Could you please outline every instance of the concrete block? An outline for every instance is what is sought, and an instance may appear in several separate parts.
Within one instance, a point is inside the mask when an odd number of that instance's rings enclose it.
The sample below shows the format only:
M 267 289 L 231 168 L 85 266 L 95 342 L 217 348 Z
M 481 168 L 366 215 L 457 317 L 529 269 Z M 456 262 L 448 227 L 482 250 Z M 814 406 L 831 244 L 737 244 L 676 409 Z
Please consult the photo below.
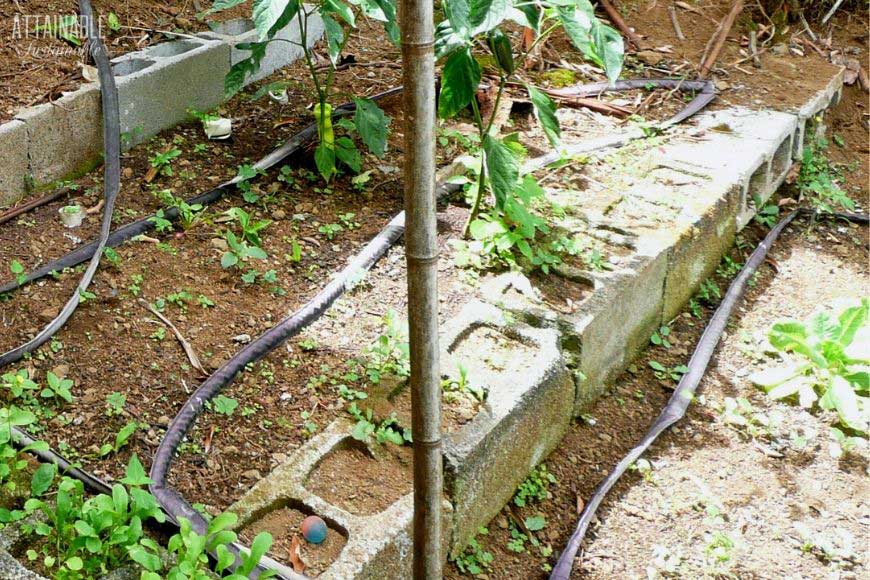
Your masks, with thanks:
M 236 529 L 243 529 L 274 510 L 289 507 L 307 514 L 316 514 L 326 521 L 331 533 L 338 533 L 347 540 L 338 557 L 318 578 L 331 580 L 358 579 L 402 579 L 411 577 L 412 548 L 413 494 L 406 494 L 384 510 L 372 515 L 354 515 L 307 490 L 306 484 L 312 472 L 333 452 L 345 446 L 364 445 L 351 438 L 350 433 L 353 424 L 345 420 L 337 420 L 303 446 L 292 453 L 288 459 L 260 481 L 229 509 L 240 516 Z M 442 504 L 444 537 L 443 546 L 445 560 L 450 539 L 451 505 L 446 501 Z M 271 565 L 280 570 L 284 569 L 282 565 L 273 561 Z
M 113 61 L 118 90 L 122 133 L 130 135 L 125 145 L 131 147 L 142 142 L 162 130 L 189 119 L 188 109 L 210 110 L 224 101 L 224 78 L 229 69 L 230 57 L 230 46 L 220 41 L 199 38 L 173 41 L 156 45 L 141 51 L 130 53 Z
M 264 57 L 261 62 L 259 72 L 245 80 L 247 85 L 267 77 L 277 70 L 286 66 L 303 57 L 303 51 L 300 45 L 301 39 L 298 20 L 294 20 L 275 36 L 276 40 L 269 43 Z M 237 48 L 238 44 L 258 41 L 258 35 L 252 20 L 245 17 L 215 24 L 213 30 L 199 35 L 204 38 L 219 40 L 230 46 L 230 67 L 251 56 L 251 52 Z M 323 36 L 324 28 L 322 18 L 316 12 L 308 17 L 306 35 L 307 46 L 311 47 Z
M 842 92 L 845 67 L 840 67 L 827 84 L 814 95 L 803 105 L 793 111 L 797 118 L 796 133 L 792 148 L 792 158 L 797 161 L 801 160 L 806 137 L 807 123 L 814 117 L 838 102 Z
M 28 191 L 29 177 L 29 167 L 27 129 L 23 121 L 13 120 L 0 125 L 0 206 L 11 205 L 20 199 Z
M 66 94 L 56 102 L 27 109 L 18 115 L 17 119 L 23 122 L 27 129 L 31 175 L 36 186 L 48 184 L 61 179 L 75 179 L 87 173 L 101 162 L 103 144 L 101 95 L 97 84 L 88 84 L 73 92 Z
M 507 323 L 502 312 L 493 306 L 473 300 L 458 315 L 447 323 L 443 339 L 442 365 L 447 369 L 461 364 L 467 370 L 469 379 L 487 390 L 487 399 L 475 418 L 457 431 L 446 436 L 444 444 L 445 466 L 445 491 L 454 508 L 452 554 L 459 553 L 470 538 L 499 512 L 531 470 L 551 452 L 562 438 L 570 422 L 574 395 L 573 382 L 561 359 L 558 333 L 554 330 Z

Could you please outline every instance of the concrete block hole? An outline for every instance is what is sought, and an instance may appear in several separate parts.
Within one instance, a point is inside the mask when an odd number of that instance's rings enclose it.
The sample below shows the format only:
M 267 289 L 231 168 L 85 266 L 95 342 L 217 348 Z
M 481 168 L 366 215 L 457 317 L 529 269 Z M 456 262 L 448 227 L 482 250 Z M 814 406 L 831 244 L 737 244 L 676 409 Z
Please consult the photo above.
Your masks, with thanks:
M 787 172 L 791 165 L 792 136 L 788 135 L 777 148 L 771 163 L 771 178 L 776 181 Z
M 212 32 L 219 35 L 228 36 L 240 36 L 254 29 L 255 25 L 253 21 L 245 18 L 239 18 L 224 22 L 214 23 L 211 27 Z
M 289 561 L 289 555 L 294 535 L 299 537 L 301 556 L 307 565 L 305 574 L 315 576 L 323 572 L 339 558 L 348 540 L 349 534 L 345 528 L 330 518 L 321 516 L 327 525 L 328 530 L 326 538 L 322 544 L 309 544 L 302 539 L 301 526 L 303 520 L 310 515 L 320 515 L 303 502 L 293 499 L 284 499 L 254 513 L 238 532 L 241 540 L 249 545 L 259 532 L 269 532 L 274 539 L 270 554 L 273 559 Z
M 144 70 L 155 64 L 155 61 L 147 59 L 127 59 L 113 65 L 113 72 L 115 77 L 125 77 Z
M 161 57 L 172 57 L 184 54 L 204 45 L 188 40 L 177 41 L 158 44 L 148 49 L 147 52 L 150 56 Z
M 748 200 L 753 201 L 757 198 L 765 201 L 770 192 L 768 190 L 770 162 L 766 160 L 750 177 L 748 192 Z
M 364 516 L 374 515 L 385 510 L 413 489 L 413 479 L 412 448 L 405 446 L 386 445 L 373 448 L 349 436 L 338 443 L 316 463 L 304 482 L 305 489 L 313 494 L 353 515 Z

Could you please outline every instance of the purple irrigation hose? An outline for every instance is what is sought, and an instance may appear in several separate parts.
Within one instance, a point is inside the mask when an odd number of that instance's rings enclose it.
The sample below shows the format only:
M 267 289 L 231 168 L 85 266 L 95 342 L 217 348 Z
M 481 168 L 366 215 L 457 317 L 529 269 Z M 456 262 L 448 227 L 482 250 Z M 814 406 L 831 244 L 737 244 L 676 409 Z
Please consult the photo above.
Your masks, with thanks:
M 10 292 L 35 280 L 77 265 L 92 257 L 99 245 L 99 240 L 93 240 L 50 262 L 28 273 L 23 277 L 0 285 L 0 294 Z M 312 123 L 294 135 L 285 143 L 254 164 L 254 169 L 262 171 L 268 170 L 300 150 L 304 144 L 317 135 L 317 123 Z M 114 247 L 137 236 L 153 230 L 155 225 L 150 216 L 125 225 L 111 232 L 105 244 L 109 247 Z M 219 185 L 213 189 L 189 198 L 186 202 L 191 205 L 198 204 L 205 206 L 217 201 L 233 190 L 242 179 L 237 177 Z M 399 93 L 403 87 L 398 86 L 368 97 L 376 101 Z M 351 102 L 337 107 L 332 114 L 336 117 L 348 114 L 355 110 L 355 104 Z M 164 218 L 170 221 L 176 221 L 179 212 L 177 207 L 163 208 Z
M 168 473 L 178 447 L 204 409 L 207 402 L 218 395 L 248 364 L 258 361 L 319 318 L 346 290 L 363 273 L 370 269 L 403 235 L 405 214 L 401 212 L 363 248 L 340 273 L 335 276 L 325 288 L 300 309 L 263 334 L 236 354 L 199 386 L 170 424 L 153 458 L 150 476 L 153 482 L 149 489 L 164 510 L 174 519 L 184 518 L 190 521 L 195 531 L 203 534 L 207 527 L 207 521 L 175 490 L 167 484 Z M 626 132 L 604 139 L 568 147 L 568 153 L 572 154 L 621 145 L 642 135 L 634 132 Z M 688 114 L 679 113 L 677 117 L 684 119 L 699 111 L 716 96 L 711 83 L 701 83 L 706 91 L 687 106 Z M 669 80 L 656 80 L 622 81 L 609 90 L 625 90 L 652 85 L 674 86 L 678 83 L 692 84 Z M 527 173 L 539 169 L 558 159 L 562 153 L 557 152 L 544 155 L 527 162 L 522 170 Z M 284 566 L 272 561 L 257 567 L 259 572 L 270 568 L 279 572 L 279 577 L 296 578 L 301 577 Z M 458 185 L 440 184 L 435 192 L 440 198 L 458 190 Z M 661 124 L 662 129 L 674 123 L 670 119 Z M 595 84 L 595 92 L 601 92 L 600 86 Z M 684 88 L 698 90 L 694 85 Z
M 811 213 L 804 210 L 795 210 L 783 218 L 767 235 L 754 251 L 731 285 L 703 333 L 688 364 L 688 371 L 683 375 L 670 399 L 641 441 L 621 460 L 597 487 L 583 509 L 573 533 L 549 576 L 550 580 L 566 580 L 570 577 L 573 564 L 589 525 L 604 497 L 632 464 L 648 449 L 661 433 L 684 417 L 690 403 L 694 398 L 697 387 L 703 377 L 728 321 L 731 313 L 744 293 L 746 284 L 763 263 L 771 247 L 781 233 L 800 213 Z M 859 214 L 824 214 L 819 217 L 832 217 L 860 223 L 868 224 L 868 216 Z

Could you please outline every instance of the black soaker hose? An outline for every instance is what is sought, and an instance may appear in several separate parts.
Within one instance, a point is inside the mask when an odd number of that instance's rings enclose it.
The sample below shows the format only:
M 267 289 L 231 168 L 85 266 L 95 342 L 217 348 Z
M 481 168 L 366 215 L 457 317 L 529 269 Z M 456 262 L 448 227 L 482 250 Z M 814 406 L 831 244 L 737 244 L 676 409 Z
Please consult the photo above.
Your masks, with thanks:
M 19 280 L 10 281 L 0 286 L 0 294 L 10 292 L 35 280 L 77 265 L 92 257 L 99 245 L 100 240 L 93 240 L 28 273 Z M 291 137 L 287 142 L 264 157 L 253 166 L 257 170 L 266 171 L 300 150 L 303 145 L 317 134 L 317 123 L 312 123 Z M 111 232 L 105 243 L 106 246 L 115 247 L 124 242 L 154 229 L 155 223 L 150 221 L 153 215 L 127 224 Z M 189 198 L 185 201 L 190 205 L 199 204 L 206 206 L 219 200 L 234 189 L 242 179 L 238 176 L 219 185 L 213 189 Z M 333 113 L 334 117 L 344 116 L 353 112 L 356 108 L 355 103 L 351 102 L 336 107 Z M 401 92 L 402 87 L 398 86 L 368 97 L 376 101 Z M 164 219 L 175 221 L 178 217 L 179 212 L 177 207 L 163 207 Z
M 51 338 L 70 318 L 80 302 L 81 296 L 88 288 L 99 265 L 101 256 L 109 235 L 113 210 L 120 187 L 120 126 L 117 91 L 108 55 L 100 38 L 90 0 L 79 0 L 80 13 L 86 25 L 90 53 L 96 65 L 99 73 L 103 115 L 103 134 L 105 157 L 104 182 L 104 196 L 105 202 L 100 232 L 91 261 L 74 292 L 58 315 L 51 321 L 31 341 L 0 355 L 0 368 L 18 360 L 39 347 Z M 32 451 L 40 460 L 56 464 L 60 470 L 82 481 L 93 491 L 106 492 L 111 488 L 100 479 L 71 465 L 67 460 L 50 450 Z M 34 440 L 25 432 L 12 426 L 11 433 L 14 444 L 21 448 L 33 444 Z
M 174 519 L 184 518 L 190 521 L 194 530 L 201 534 L 207 529 L 207 521 L 179 493 L 167 484 L 168 473 L 178 447 L 204 409 L 206 402 L 217 396 L 248 364 L 261 359 L 316 320 L 357 280 L 359 275 L 370 269 L 403 235 L 405 213 L 401 212 L 358 253 L 344 269 L 333 278 L 325 288 L 300 309 L 274 326 L 236 354 L 199 386 L 170 424 L 153 458 L 150 476 L 153 482 L 149 489 L 164 510 Z M 711 82 L 688 82 L 667 79 L 655 80 L 621 81 L 608 90 L 625 90 L 652 85 L 670 87 L 681 85 L 686 89 L 703 91 L 685 109 L 659 126 L 665 128 L 699 111 L 716 96 Z M 527 162 L 523 168 L 526 173 L 534 171 L 560 158 L 563 153 L 576 154 L 620 145 L 643 135 L 642 131 L 628 131 L 604 138 L 569 146 L 561 151 L 547 154 Z M 279 577 L 296 578 L 301 577 L 288 568 L 268 559 L 264 559 L 268 563 L 259 565 L 253 576 L 270 568 L 279 572 Z M 441 184 L 435 192 L 441 198 L 459 189 L 459 185 Z M 602 92 L 608 88 L 595 84 L 593 92 Z
M 102 42 L 95 22 L 90 0 L 79 0 L 80 12 L 87 27 L 88 41 L 91 55 L 97 65 L 100 80 L 103 114 L 103 136 L 105 156 L 104 177 L 104 197 L 105 201 L 99 238 L 96 242 L 91 260 L 77 287 L 59 314 L 51 321 L 33 338 L 24 344 L 0 355 L 0 368 L 18 360 L 25 354 L 31 352 L 49 340 L 66 322 L 74 312 L 92 280 L 99 265 L 101 255 L 109 236 L 114 205 L 120 188 L 120 123 L 117 90 L 108 55 Z
M 744 292 L 747 283 L 764 261 L 768 252 L 781 233 L 799 214 L 812 213 L 805 210 L 795 210 L 787 215 L 771 230 L 757 247 L 732 283 L 703 333 L 688 364 L 688 371 L 683 375 L 670 399 L 641 441 L 621 460 L 597 487 L 583 509 L 573 533 L 549 576 L 550 580 L 566 580 L 570 577 L 573 564 L 592 518 L 605 496 L 626 471 L 651 445 L 661 433 L 683 418 L 700 382 L 703 377 L 731 314 Z M 829 216 L 822 215 L 818 217 L 833 217 L 859 223 L 868 223 L 868 216 L 859 214 L 833 214 Z

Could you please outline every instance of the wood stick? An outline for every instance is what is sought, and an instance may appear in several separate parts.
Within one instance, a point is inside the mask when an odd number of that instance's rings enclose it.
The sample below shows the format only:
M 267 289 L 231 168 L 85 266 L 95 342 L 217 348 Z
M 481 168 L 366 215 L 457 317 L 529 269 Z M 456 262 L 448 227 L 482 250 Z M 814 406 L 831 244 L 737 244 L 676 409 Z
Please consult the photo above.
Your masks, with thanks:
M 69 189 L 61 189 L 43 197 L 9 209 L 1 214 L 0 215 L 0 224 L 6 223 L 16 217 L 33 209 L 47 204 L 68 193 Z
M 672 5 L 669 5 L 667 8 L 668 13 L 673 27 L 677 38 L 681 42 L 686 40 L 685 36 L 681 29 L 680 25 L 677 18 L 676 8 Z
M 719 56 L 738 14 L 743 10 L 744 4 L 743 0 L 736 0 L 732 5 L 731 9 L 719 25 L 707 45 L 699 72 L 699 78 L 703 79 L 708 75 Z
M 202 365 L 191 344 L 185 338 L 175 326 L 175 325 L 147 302 L 140 298 L 139 300 L 140 304 L 156 316 L 164 324 L 169 327 L 183 348 L 192 367 L 197 370 L 205 376 L 210 375 L 205 370 Z
M 757 31 L 753 29 L 749 34 L 749 46 L 750 54 L 752 58 L 753 66 L 756 68 L 761 68 L 761 62 L 760 58 L 758 54 L 757 41 Z
M 870 92 L 870 79 L 868 79 L 868 75 L 862 65 L 859 65 L 858 74 L 858 80 L 861 86 L 865 92 Z
M 638 35 L 628 27 L 617 9 L 613 6 L 609 0 L 599 0 L 599 4 L 603 7 L 608 17 L 620 31 L 636 48 L 640 49 L 642 46 L 642 41 Z
M 622 117 L 631 115 L 632 111 L 622 106 L 605 103 L 595 99 L 561 94 L 554 91 L 544 90 L 545 93 L 558 100 L 564 105 L 574 107 L 578 107 L 587 108 L 604 114 Z

